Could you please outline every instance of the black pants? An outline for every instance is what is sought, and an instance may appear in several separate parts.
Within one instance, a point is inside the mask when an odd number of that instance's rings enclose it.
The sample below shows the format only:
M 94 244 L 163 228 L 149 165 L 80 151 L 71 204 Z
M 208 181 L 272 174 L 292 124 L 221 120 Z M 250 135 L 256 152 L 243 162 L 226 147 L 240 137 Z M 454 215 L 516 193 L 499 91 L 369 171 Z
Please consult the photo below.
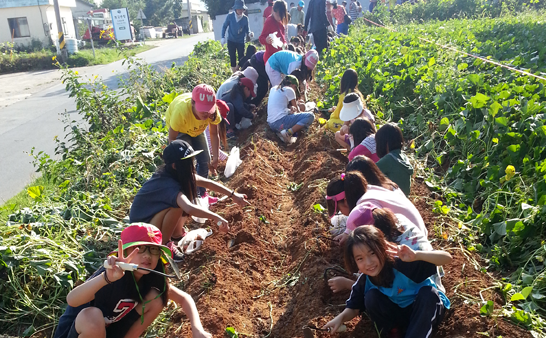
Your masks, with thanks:
M 244 54 L 245 44 L 243 43 L 238 43 L 228 40 L 227 45 L 230 58 L 231 67 L 236 67 L 238 63 L 239 60 L 243 58 Z M 236 53 L 238 54 L 236 57 Z
M 365 301 L 366 311 L 370 317 L 376 324 L 383 337 L 387 335 L 390 330 L 395 327 L 406 331 L 405 337 L 418 338 L 422 338 L 429 337 L 434 327 L 438 325 L 443 317 L 445 310 L 436 288 L 427 286 L 420 289 L 413 304 L 405 308 L 401 308 L 378 290 L 374 289 L 367 292 L 365 296 Z
M 328 48 L 328 39 L 327 30 L 328 29 L 324 28 L 320 30 L 312 33 L 313 35 L 314 43 L 316 47 L 317 52 L 319 53 L 319 56 L 322 56 L 323 51 Z
M 260 104 L 267 94 L 269 90 L 269 79 L 265 70 L 265 66 L 257 62 L 255 54 L 250 58 L 250 65 L 258 72 L 259 76 L 257 80 L 257 84 L 258 86 L 257 90 L 256 97 L 251 100 L 251 103 L 257 106 L 261 105 Z
M 377 4 L 377 2 L 370 2 L 369 7 L 369 11 L 372 12 L 373 12 L 373 11 Z

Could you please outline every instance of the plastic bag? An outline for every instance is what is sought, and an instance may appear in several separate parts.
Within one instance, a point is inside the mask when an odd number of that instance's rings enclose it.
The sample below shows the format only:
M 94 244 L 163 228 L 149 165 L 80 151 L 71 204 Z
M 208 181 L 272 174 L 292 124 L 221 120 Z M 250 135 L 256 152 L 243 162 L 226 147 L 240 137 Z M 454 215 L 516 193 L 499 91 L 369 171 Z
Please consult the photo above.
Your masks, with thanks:
M 271 37 L 272 41 L 271 45 L 275 48 L 282 48 L 283 46 L 283 44 L 280 38 L 278 37 L 277 36 L 277 32 L 276 32 L 269 34 L 269 37 Z
M 208 197 L 199 198 L 199 196 L 196 200 L 196 204 L 201 207 L 207 210 L 209 210 Z M 207 218 L 200 218 L 195 216 L 191 216 L 194 221 L 200 224 L 204 224 L 206 222 Z
M 225 177 L 228 178 L 232 176 L 235 172 L 235 171 L 242 162 L 240 158 L 240 151 L 238 147 L 233 147 L 228 158 L 224 173 Z

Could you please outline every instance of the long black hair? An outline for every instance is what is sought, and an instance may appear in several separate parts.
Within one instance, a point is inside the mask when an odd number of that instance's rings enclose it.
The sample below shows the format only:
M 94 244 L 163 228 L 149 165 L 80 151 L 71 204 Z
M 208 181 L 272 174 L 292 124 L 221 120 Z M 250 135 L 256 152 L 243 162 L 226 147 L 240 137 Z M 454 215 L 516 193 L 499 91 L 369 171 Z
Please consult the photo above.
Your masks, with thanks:
M 345 191 L 346 201 L 350 210 L 354 209 L 358 201 L 367 191 L 367 181 L 361 173 L 356 171 L 351 171 L 342 176 L 338 176 L 332 179 L 328 184 L 326 190 L 328 196 L 334 196 Z M 334 212 L 334 201 L 330 200 L 327 200 L 328 209 L 330 214 Z
M 159 167 L 156 172 L 160 174 L 166 173 L 176 180 L 180 186 L 180 190 L 192 203 L 196 203 L 197 193 L 197 187 L 195 175 L 196 174 L 194 162 L 194 157 L 186 159 L 178 159 L 173 162 L 165 161 L 165 164 Z M 172 167 L 174 163 L 175 168 Z
M 377 131 L 375 139 L 376 139 L 376 149 L 377 155 L 381 158 L 383 157 L 393 150 L 402 149 L 404 140 L 401 130 L 396 123 L 391 122 L 384 125 Z
M 340 82 L 340 94 L 344 94 L 346 95 L 349 93 L 355 92 L 360 93 L 358 90 L 358 76 L 357 71 L 351 68 L 346 70 L 343 75 Z
M 368 184 L 382 187 L 389 190 L 395 190 L 399 188 L 398 185 L 385 176 L 378 167 L 373 160 L 364 155 L 360 155 L 355 157 L 347 164 L 346 169 L 347 172 L 352 171 L 357 171 L 361 173 L 366 180 Z
M 301 65 L 301 69 L 304 80 L 308 81 L 309 82 L 313 80 L 314 76 L 314 69 L 311 69 L 306 66 L 305 61 L 305 55 L 302 56 Z
M 353 138 L 355 146 L 358 145 L 367 138 L 367 137 L 376 133 L 376 129 L 374 124 L 369 120 L 365 118 L 357 118 L 349 128 L 349 134 L 353 135 Z

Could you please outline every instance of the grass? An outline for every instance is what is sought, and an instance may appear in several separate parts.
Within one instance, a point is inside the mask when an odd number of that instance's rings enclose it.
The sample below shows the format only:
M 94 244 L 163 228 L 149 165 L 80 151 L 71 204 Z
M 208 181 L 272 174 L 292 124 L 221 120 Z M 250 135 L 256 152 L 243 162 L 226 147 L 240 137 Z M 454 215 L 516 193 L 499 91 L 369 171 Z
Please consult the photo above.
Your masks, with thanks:
M 30 196 L 27 189 L 30 187 L 39 186 L 44 186 L 43 194 L 50 195 L 58 190 L 58 186 L 52 182 L 42 177 L 36 178 L 28 185 L 17 194 L 4 202 L 0 201 L 0 222 L 5 222 L 8 218 L 14 211 L 33 206 L 35 202 Z
M 95 49 L 95 59 L 93 56 L 93 51 L 90 49 L 81 50 L 77 53 L 69 57 L 68 63 L 71 67 L 74 66 L 78 67 L 98 65 L 111 63 L 125 58 L 125 56 L 133 56 L 156 47 L 152 45 L 140 45 L 135 47 L 124 49 L 122 53 L 117 49 L 108 47 Z

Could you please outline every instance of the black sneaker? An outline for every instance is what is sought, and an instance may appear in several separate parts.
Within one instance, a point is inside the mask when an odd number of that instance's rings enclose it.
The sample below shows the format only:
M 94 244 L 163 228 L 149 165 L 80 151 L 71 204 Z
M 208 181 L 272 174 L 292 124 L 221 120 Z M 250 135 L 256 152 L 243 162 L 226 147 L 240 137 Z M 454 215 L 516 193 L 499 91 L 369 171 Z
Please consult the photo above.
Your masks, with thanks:
M 184 256 L 183 252 L 179 250 L 178 246 L 172 241 L 171 241 L 166 244 L 166 245 L 171 251 L 173 255 L 172 257 L 174 262 L 178 263 L 179 262 L 183 262 L 184 260 Z

